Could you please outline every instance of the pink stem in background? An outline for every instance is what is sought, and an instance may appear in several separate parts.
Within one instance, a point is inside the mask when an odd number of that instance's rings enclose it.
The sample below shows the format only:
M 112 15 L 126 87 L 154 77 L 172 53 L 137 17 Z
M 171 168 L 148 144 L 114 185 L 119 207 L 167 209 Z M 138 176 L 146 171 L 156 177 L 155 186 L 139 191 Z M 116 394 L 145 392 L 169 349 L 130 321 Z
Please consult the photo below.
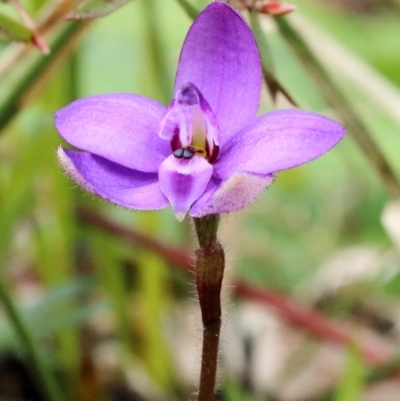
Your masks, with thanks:
M 163 256 L 165 260 L 186 270 L 193 271 L 194 267 L 193 257 L 187 252 L 175 247 L 163 243 L 137 231 L 125 227 L 115 222 L 114 222 L 91 209 L 81 207 L 78 212 L 79 217 L 85 222 L 98 227 L 121 238 L 124 238 L 154 252 L 155 253 Z
M 280 316 L 284 318 L 292 324 L 308 331 L 317 337 L 341 345 L 347 345 L 355 342 L 354 336 L 339 323 L 331 320 L 320 313 L 278 292 L 270 290 L 257 288 L 249 284 L 242 282 L 235 282 L 234 295 L 272 307 Z M 389 360 L 390 354 L 386 349 L 376 344 L 364 344 L 361 349 L 366 360 L 374 365 L 378 365 L 383 364 Z
M 267 289 L 261 289 L 247 283 L 236 281 L 232 290 L 234 294 L 243 299 L 260 303 L 273 308 L 277 314 L 295 326 L 305 330 L 316 337 L 342 346 L 346 346 L 356 341 L 354 335 L 340 323 L 329 318 L 309 307 L 281 293 Z M 185 270 L 193 271 L 193 260 L 190 253 L 184 249 L 162 243 L 134 230 L 126 228 L 110 220 L 98 213 L 88 208 L 80 208 L 79 217 L 85 222 L 125 239 L 132 241 L 161 255 L 169 262 L 176 265 Z M 388 362 L 391 358 L 390 352 L 385 348 L 373 342 L 364 343 L 356 342 L 366 360 L 372 365 L 378 366 Z M 400 379 L 400 370 L 394 377 Z

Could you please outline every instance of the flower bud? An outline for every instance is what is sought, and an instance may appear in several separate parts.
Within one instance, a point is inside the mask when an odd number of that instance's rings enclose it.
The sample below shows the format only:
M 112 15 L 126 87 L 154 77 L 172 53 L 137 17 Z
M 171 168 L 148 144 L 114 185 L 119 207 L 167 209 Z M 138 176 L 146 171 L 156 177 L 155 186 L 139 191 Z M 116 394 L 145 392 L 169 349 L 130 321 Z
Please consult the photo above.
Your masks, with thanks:
M 282 16 L 287 14 L 295 10 L 296 10 L 296 6 L 290 4 L 278 2 L 279 1 L 274 1 L 264 0 L 266 1 L 261 1 L 256 7 L 257 11 L 264 14 L 268 14 L 274 16 Z

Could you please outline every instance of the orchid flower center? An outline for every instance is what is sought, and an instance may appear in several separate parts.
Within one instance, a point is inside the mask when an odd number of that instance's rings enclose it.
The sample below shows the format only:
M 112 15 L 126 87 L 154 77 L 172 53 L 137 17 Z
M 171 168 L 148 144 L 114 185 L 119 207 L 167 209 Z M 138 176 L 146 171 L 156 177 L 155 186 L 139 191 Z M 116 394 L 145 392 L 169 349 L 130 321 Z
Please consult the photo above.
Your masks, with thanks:
M 218 155 L 218 126 L 214 115 L 210 107 L 197 87 L 191 83 L 183 85 L 172 102 L 161 123 L 161 127 L 159 132 L 159 136 L 164 139 L 170 140 L 173 154 L 177 159 L 190 159 L 197 155 L 203 157 L 211 164 L 215 161 Z

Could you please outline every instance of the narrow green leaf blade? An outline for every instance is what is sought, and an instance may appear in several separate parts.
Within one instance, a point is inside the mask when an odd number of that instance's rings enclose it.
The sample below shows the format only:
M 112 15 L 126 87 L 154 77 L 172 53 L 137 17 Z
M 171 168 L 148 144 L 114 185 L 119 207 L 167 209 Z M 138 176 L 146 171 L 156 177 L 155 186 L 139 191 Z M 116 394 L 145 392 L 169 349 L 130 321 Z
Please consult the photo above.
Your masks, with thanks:
M 347 362 L 341 379 L 334 398 L 334 401 L 357 401 L 362 399 L 365 381 L 365 368 L 361 352 L 356 346 L 350 345 L 348 349 Z
M 12 40 L 18 41 L 22 41 L 26 42 L 31 40 L 33 36 L 33 32 L 25 26 L 11 18 L 5 15 L 0 13 L 0 38 L 3 38 L 7 40 L 14 41 Z
M 59 31 L 51 44 L 52 53 L 47 57 L 37 57 L 34 62 L 29 64 L 19 80 L 14 87 L 5 93 L 0 90 L 0 135 L 5 131 L 2 130 L 21 109 L 22 105 L 21 99 L 35 84 L 39 78 L 46 73 L 61 52 L 73 38 L 77 37 L 89 26 L 88 22 L 83 22 L 79 21 L 64 25 L 60 32 Z
M 93 19 L 100 18 L 109 14 L 117 10 L 132 0 L 81 0 L 75 10 L 70 13 L 67 17 L 67 19 L 75 20 L 84 19 Z
M 181 5 L 183 9 L 192 20 L 193 18 L 193 20 L 198 16 L 199 12 L 196 8 L 195 6 L 194 6 L 186 0 L 177 0 L 177 2 Z
M 326 101 L 331 107 L 335 109 L 347 131 L 352 137 L 366 157 L 371 163 L 379 175 L 383 184 L 394 199 L 400 199 L 400 182 L 391 165 L 370 132 L 363 120 L 359 117 L 358 113 L 351 103 L 334 82 L 329 74 L 305 41 L 300 33 L 292 25 L 287 18 L 274 18 L 280 33 L 295 53 L 306 70 L 315 82 Z
M 256 39 L 257 45 L 259 49 L 262 65 L 262 70 L 264 79 L 267 85 L 268 90 L 274 103 L 276 102 L 277 94 L 282 93 L 287 99 L 290 102 L 297 108 L 297 105 L 293 98 L 283 86 L 276 77 L 274 72 L 274 68 L 272 56 L 268 43 L 259 21 L 259 16 L 254 12 L 249 12 L 249 19 L 251 28 Z

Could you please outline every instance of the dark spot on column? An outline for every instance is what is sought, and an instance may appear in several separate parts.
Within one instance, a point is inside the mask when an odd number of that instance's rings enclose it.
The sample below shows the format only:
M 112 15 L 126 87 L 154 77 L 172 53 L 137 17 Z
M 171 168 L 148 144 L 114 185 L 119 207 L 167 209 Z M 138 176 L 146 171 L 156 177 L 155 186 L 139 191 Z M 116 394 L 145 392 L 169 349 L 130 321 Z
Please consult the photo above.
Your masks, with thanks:
M 177 158 L 182 158 L 184 154 L 184 149 L 182 148 L 178 148 L 180 149 L 176 149 L 173 153 L 173 155 Z
M 183 150 L 183 158 L 186 159 L 190 159 L 194 156 L 195 152 L 191 149 L 189 148 L 187 148 Z

